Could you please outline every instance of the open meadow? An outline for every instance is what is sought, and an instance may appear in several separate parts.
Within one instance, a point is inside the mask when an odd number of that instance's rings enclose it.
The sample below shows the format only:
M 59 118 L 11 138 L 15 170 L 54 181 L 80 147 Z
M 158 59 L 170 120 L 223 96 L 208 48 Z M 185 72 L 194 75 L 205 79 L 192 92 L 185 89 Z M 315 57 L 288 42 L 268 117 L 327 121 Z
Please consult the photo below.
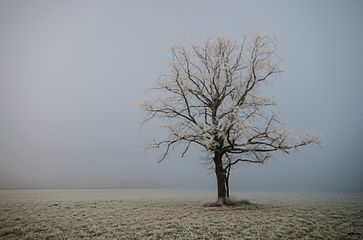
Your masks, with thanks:
M 232 207 L 207 207 L 203 204 L 216 200 L 213 192 L 157 190 L 0 190 L 0 239 L 340 239 L 363 239 L 363 193 L 260 193 L 248 192 L 235 196 L 239 198 L 249 199 L 253 204 L 244 206 Z

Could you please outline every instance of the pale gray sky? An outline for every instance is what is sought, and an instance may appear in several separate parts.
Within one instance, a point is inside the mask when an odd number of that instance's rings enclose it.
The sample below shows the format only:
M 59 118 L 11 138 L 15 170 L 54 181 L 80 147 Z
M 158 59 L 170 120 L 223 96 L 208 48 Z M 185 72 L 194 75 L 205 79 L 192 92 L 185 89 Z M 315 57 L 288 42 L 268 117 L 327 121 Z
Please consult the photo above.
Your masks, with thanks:
M 233 189 L 264 190 L 363 190 L 363 158 L 361 153 L 363 130 L 363 85 L 362 81 L 363 59 L 363 5 L 361 1 L 197 1 L 99 1 L 0 0 L 0 186 L 86 186 L 117 186 L 123 182 L 154 186 L 213 188 L 215 184 L 215 176 L 203 164 L 201 152 L 193 151 L 182 160 L 176 155 L 160 164 L 156 164 L 158 153 L 144 152 L 143 145 L 152 139 L 163 137 L 163 132 L 155 122 L 139 129 L 142 113 L 137 103 L 147 97 L 146 92 L 160 74 L 168 70 L 168 64 L 170 59 L 169 48 L 175 44 L 197 43 L 206 38 L 221 35 L 239 40 L 246 34 L 260 32 L 277 36 L 279 43 L 279 53 L 284 59 L 281 65 L 285 72 L 280 78 L 266 88 L 266 95 L 274 96 L 278 103 L 277 109 L 288 126 L 302 133 L 306 131 L 316 131 L 322 134 L 325 148 L 309 147 L 286 157 L 278 155 L 265 166 L 242 165 L 232 173 L 231 181 Z

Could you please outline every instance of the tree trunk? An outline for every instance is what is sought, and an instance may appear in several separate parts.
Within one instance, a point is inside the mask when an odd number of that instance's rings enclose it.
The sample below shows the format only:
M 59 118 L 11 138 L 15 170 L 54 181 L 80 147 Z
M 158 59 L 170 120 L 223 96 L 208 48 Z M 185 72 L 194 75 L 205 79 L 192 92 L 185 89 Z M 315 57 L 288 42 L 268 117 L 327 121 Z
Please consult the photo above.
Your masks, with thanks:
M 225 179 L 226 189 L 226 197 L 229 198 L 229 185 L 228 178 Z
M 215 170 L 217 181 L 218 198 L 218 202 L 222 204 L 225 204 L 227 199 L 226 182 L 226 174 L 222 164 L 222 154 L 215 152 L 214 154 L 214 158 L 213 158 L 215 165 Z
M 226 195 L 228 199 L 230 197 L 229 190 L 229 184 L 230 168 L 232 167 L 228 166 L 230 167 L 226 168 L 225 172 L 226 172 L 225 177 L 226 191 Z

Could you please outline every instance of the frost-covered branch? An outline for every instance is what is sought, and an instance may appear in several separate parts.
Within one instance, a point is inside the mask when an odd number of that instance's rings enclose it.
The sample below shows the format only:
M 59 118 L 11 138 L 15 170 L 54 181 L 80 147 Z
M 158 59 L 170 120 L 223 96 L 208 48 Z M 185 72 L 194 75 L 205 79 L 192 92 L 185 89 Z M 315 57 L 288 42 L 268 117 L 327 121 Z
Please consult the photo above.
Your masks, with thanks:
M 264 163 L 276 150 L 287 154 L 291 150 L 307 145 L 320 143 L 319 137 L 315 135 L 306 135 L 302 137 L 297 137 L 283 126 L 276 115 L 269 109 L 276 104 L 270 99 L 258 95 L 258 89 L 265 83 L 281 72 L 279 68 L 279 58 L 274 50 L 274 41 L 271 37 L 264 35 L 256 35 L 244 38 L 241 44 L 235 41 L 224 38 L 210 38 L 198 45 L 182 46 L 176 46 L 171 49 L 172 59 L 170 72 L 161 76 L 155 88 L 158 93 L 158 98 L 143 103 L 143 107 L 146 114 L 145 121 L 157 118 L 165 119 L 167 129 L 169 133 L 169 140 L 151 144 L 151 148 L 164 148 L 161 159 L 165 159 L 174 145 L 180 144 L 184 146 L 182 156 L 186 154 L 193 143 L 205 150 L 223 155 L 228 154 L 233 160 L 223 166 L 231 166 L 241 162 L 256 163 Z

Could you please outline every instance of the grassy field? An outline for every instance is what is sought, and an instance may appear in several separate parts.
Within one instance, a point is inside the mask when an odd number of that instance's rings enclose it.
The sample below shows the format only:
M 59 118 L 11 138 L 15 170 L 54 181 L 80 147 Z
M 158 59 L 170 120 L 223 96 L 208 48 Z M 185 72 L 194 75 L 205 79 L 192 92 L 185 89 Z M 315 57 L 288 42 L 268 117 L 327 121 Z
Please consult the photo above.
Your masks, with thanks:
M 255 204 L 246 206 L 234 207 L 205 207 L 203 204 L 214 200 L 214 194 L 195 191 L 137 190 L 31 190 L 24 191 L 16 190 L 0 190 L 0 239 L 290 239 L 363 239 L 363 193 L 316 194 L 308 193 L 247 193 L 236 196 L 248 199 Z

